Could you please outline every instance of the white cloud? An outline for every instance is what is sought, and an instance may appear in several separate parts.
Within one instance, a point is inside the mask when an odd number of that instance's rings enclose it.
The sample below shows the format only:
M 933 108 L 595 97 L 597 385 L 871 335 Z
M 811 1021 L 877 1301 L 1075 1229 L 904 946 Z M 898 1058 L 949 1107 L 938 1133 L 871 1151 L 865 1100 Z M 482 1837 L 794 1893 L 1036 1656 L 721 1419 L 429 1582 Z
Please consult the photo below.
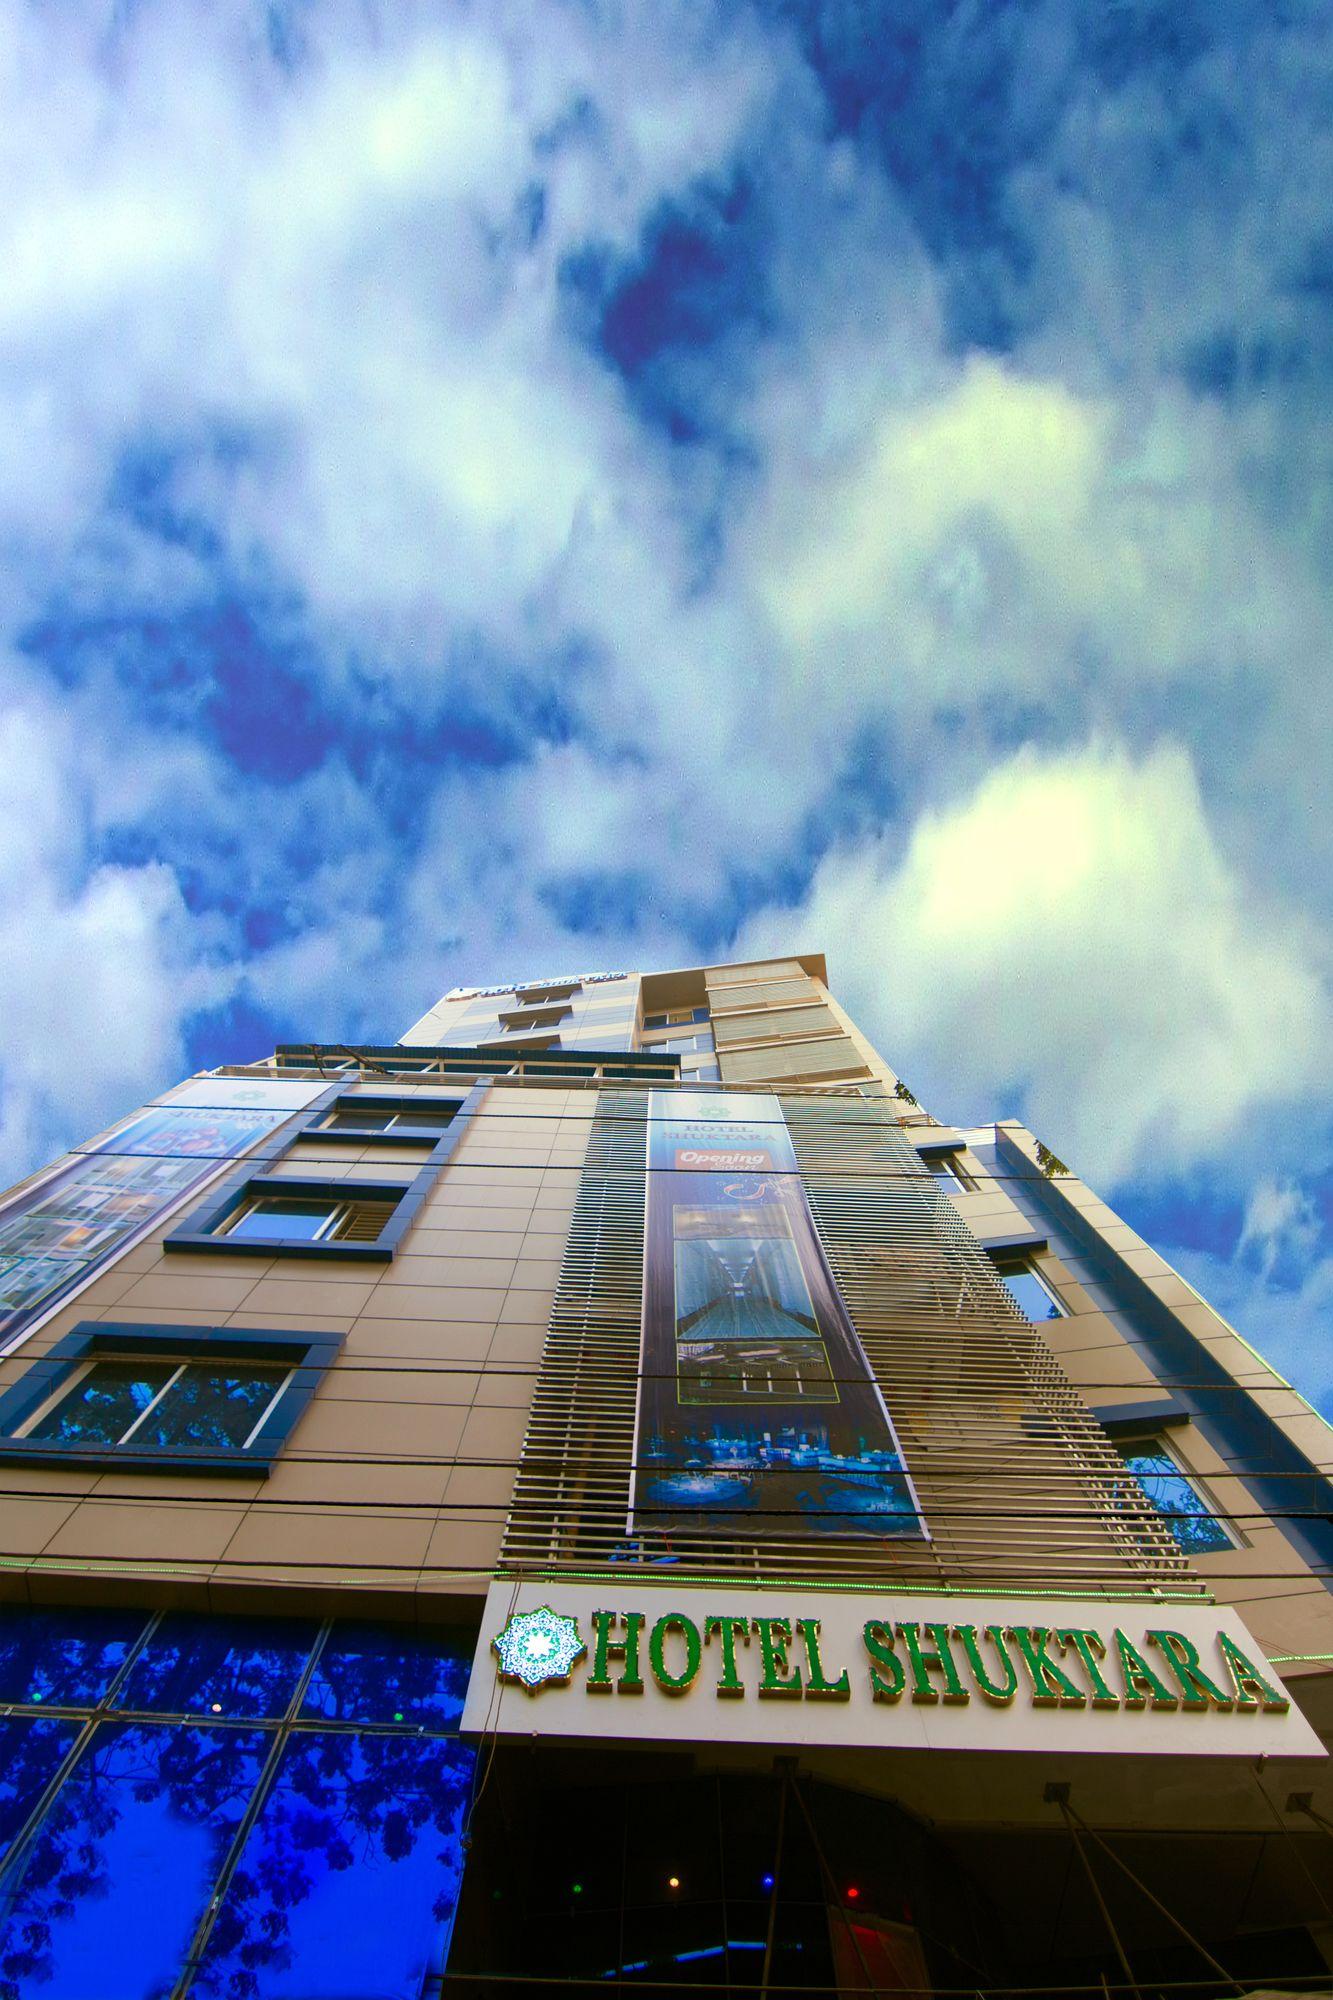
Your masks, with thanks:
M 364 732 L 481 711 L 522 753 L 501 771 L 410 768 L 414 848 L 374 753 L 284 786 L 250 782 L 174 724 L 149 731 L 116 709 L 110 646 L 84 726 L 27 705 L 41 781 L 10 829 L 30 842 L 14 880 L 35 992 L 77 987 L 65 965 L 104 953 L 113 995 L 141 957 L 144 1037 L 123 1073 L 167 1080 L 190 1008 L 239 977 L 311 1033 L 393 1033 L 452 981 L 586 959 L 570 897 L 628 847 L 646 882 L 638 905 L 601 918 L 608 955 L 645 962 L 689 956 L 755 880 L 792 879 L 840 826 L 803 909 L 766 918 L 775 945 L 811 927 L 860 1013 L 912 1079 L 987 1111 L 1016 1090 L 1051 1143 L 1103 1177 L 1233 1146 L 1245 1111 L 1312 1087 L 1320 1027 L 1311 937 L 1290 911 L 1318 908 L 1322 730 L 1311 717 L 1318 666 L 1333 643 L 1318 534 L 1263 504 L 1276 435 L 1166 375 L 1224 243 L 1241 246 L 1206 298 L 1210 324 L 1229 285 L 1251 299 L 1272 276 L 1262 222 L 1282 166 L 1273 154 L 1244 225 L 1181 205 L 1182 266 L 1106 200 L 1119 145 L 1170 130 L 1160 102 L 1076 92 L 1051 162 L 1016 171 L 1009 195 L 1036 233 L 1045 316 L 1002 361 L 960 354 L 946 326 L 947 252 L 926 253 L 899 191 L 858 145 L 826 142 L 826 111 L 788 36 L 738 9 L 331 5 L 300 10 L 307 51 L 284 73 L 248 44 L 256 17 L 244 6 L 118 8 L 42 9 L 0 0 L 0 250 L 9 273 L 0 323 L 0 629 L 69 601 L 89 620 L 160 616 L 256 580 L 280 599 L 326 701 Z M 767 219 L 754 286 L 762 320 L 695 364 L 736 452 L 672 445 L 570 323 L 567 264 L 587 251 L 631 258 L 658 207 L 737 180 Z M 80 1132 L 119 1088 L 115 1047 L 100 1056 L 101 1096 L 50 1098 L 61 1065 L 25 1050 L 53 1040 L 19 992 L 3 1034 L 15 1158 L 41 1126 Z M 170 499 L 224 547 L 220 566 L 108 508 L 108 486 L 127 449 L 179 451 Z M 179 897 L 188 872 L 192 901 L 280 911 L 289 935 L 249 953 L 231 915 L 202 922 Z M 1143 742 L 1188 735 L 1192 758 L 1097 749 L 1010 759 L 1013 743 Z M 114 828 L 165 860 L 106 871 L 100 842 Z M 846 774 L 867 741 L 885 758 L 879 785 Z
M 1167 745 L 1143 759 L 1095 742 L 1082 752 L 1044 759 L 1026 751 L 993 771 L 971 795 L 920 817 L 900 854 L 881 841 L 826 856 L 799 908 L 770 912 L 745 927 L 740 941 L 749 954 L 800 936 L 827 947 L 834 982 L 890 1060 L 939 1115 L 965 1119 L 1024 1114 L 1035 1130 L 1095 1185 L 1165 1174 L 1222 1149 L 1251 1118 L 1321 1087 L 1330 1021 L 1312 944 L 1301 925 L 1247 890 L 1217 849 L 1187 755 Z
M 83 866 L 83 829 L 71 807 L 82 788 L 76 775 L 82 753 L 58 713 L 31 696 L 0 711 L 0 901 L 5 913 L 5 949 L 0 955 L 0 1177 L 18 1177 L 77 1137 L 85 1137 L 142 1101 L 183 1069 L 182 1022 L 191 1009 L 223 996 L 227 975 L 210 970 L 174 873 L 158 860 L 139 866 Z
M 1169 1255 L 1189 1283 L 1280 1373 L 1293 1383 L 1328 1418 L 1333 1416 L 1333 1347 L 1328 1338 L 1329 1315 L 1333 1310 L 1333 1256 L 1310 1258 L 1294 1285 L 1281 1285 L 1249 1267 L 1237 1257 L 1223 1258 L 1189 1250 L 1173 1249 Z

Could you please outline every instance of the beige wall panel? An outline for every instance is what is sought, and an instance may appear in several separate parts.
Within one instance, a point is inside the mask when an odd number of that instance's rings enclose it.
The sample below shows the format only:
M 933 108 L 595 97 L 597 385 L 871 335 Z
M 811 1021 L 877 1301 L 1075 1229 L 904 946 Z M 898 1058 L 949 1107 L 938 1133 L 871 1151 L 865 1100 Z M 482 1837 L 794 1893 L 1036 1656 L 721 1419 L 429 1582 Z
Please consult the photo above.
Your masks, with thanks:
M 391 1265 L 386 1267 L 380 1280 L 380 1289 L 385 1290 L 405 1285 L 439 1287 L 443 1289 L 461 1286 L 472 1290 L 489 1288 L 503 1291 L 511 1284 L 516 1259 L 476 1256 L 436 1255 L 409 1247 L 398 1254 Z
M 254 1275 L 243 1268 L 244 1260 L 236 1260 L 240 1268 L 228 1277 L 195 1277 L 182 1261 L 172 1260 L 163 1270 L 141 1276 L 117 1304 L 122 1311 L 136 1311 L 142 1307 L 169 1311 L 179 1307 L 222 1315 L 243 1305 L 256 1283 Z
M 338 1282 L 325 1279 L 322 1265 L 313 1263 L 308 1274 L 287 1276 L 290 1265 L 284 1267 L 283 1274 L 260 1279 L 251 1288 L 244 1301 L 244 1312 L 255 1317 L 270 1312 L 285 1318 L 299 1317 L 312 1326 L 325 1325 L 329 1314 L 348 1320 L 365 1308 L 374 1290 L 374 1282 L 362 1276 L 359 1282 Z M 359 1270 L 364 1273 L 369 1267 L 362 1265 Z
M 453 1361 L 484 1360 L 494 1330 L 491 1321 L 452 1322 L 441 1318 L 388 1318 L 368 1313 L 355 1320 L 350 1330 L 344 1351 L 350 1356 L 358 1357 L 375 1352 L 405 1356 L 437 1356 Z
M 48 1544 L 43 1554 L 51 1557 L 155 1563 L 202 1563 L 220 1557 L 245 1516 L 243 1509 L 229 1505 L 224 1492 L 219 1506 L 182 1502 L 168 1510 L 141 1503 L 100 1503 L 93 1498 L 79 1503 Z
M 431 1511 L 408 1515 L 386 1512 L 330 1516 L 314 1511 L 273 1507 L 260 1518 L 251 1517 L 238 1528 L 226 1552 L 229 1563 L 251 1563 L 261 1575 L 289 1563 L 315 1580 L 336 1581 L 346 1571 L 405 1568 L 411 1572 L 425 1560 L 435 1519 Z M 410 1587 L 417 1579 L 410 1574 L 402 1580 Z
M 380 1284 L 371 1303 L 374 1316 L 383 1319 L 423 1319 L 437 1314 L 444 1320 L 494 1323 L 499 1317 L 505 1294 L 504 1288 L 478 1288 L 463 1286 L 428 1286 L 417 1284 Z

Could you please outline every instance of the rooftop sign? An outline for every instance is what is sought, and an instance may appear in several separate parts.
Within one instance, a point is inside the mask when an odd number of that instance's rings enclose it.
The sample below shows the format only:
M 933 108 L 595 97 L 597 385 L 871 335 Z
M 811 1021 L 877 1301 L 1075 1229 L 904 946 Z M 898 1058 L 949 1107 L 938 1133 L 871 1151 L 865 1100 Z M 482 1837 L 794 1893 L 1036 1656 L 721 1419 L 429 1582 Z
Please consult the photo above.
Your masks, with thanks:
M 489 987 L 454 987 L 444 997 L 448 1001 L 521 993 L 534 989 L 540 990 L 549 987 L 574 986 L 625 980 L 633 975 L 626 971 L 569 974 Z
M 1148 1754 L 1323 1756 L 1322 1745 L 1237 1615 L 1228 1608 L 1175 1603 L 949 1598 L 820 1592 L 668 1587 L 628 1579 L 597 1587 L 497 1582 L 491 1586 L 462 1720 L 464 1731 L 648 1740 Z

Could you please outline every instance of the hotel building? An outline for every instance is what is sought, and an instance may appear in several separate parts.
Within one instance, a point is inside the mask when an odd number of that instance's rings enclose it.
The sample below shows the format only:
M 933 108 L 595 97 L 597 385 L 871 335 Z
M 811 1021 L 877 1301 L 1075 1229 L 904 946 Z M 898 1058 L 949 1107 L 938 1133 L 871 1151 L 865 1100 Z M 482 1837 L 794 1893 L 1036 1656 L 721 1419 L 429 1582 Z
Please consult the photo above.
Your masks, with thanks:
M 605 1991 L 1150 1996 L 1329 1992 L 1333 1962 L 1333 1434 L 1307 1403 L 1042 1141 L 1013 1120 L 961 1130 L 920 1104 L 831 993 L 820 955 L 661 972 L 584 974 L 448 994 L 394 1044 L 289 1046 L 185 1081 L 0 1199 L 0 2000 L 381 2000 Z

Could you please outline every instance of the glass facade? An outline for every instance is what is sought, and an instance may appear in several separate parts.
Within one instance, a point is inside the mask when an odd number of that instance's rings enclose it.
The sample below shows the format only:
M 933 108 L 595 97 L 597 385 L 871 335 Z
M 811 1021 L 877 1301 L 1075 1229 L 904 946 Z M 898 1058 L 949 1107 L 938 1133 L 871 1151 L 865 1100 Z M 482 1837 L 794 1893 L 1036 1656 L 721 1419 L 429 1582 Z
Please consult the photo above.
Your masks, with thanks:
M 53 2000 L 279 2000 L 345 2000 L 349 1994 L 416 2000 L 429 1977 L 442 1971 L 462 1876 L 461 1825 L 471 1794 L 474 1753 L 456 1737 L 472 1648 L 471 1632 L 304 1620 L 13 1607 L 0 1613 L 0 1847 L 0 2000 L 39 1992 Z

